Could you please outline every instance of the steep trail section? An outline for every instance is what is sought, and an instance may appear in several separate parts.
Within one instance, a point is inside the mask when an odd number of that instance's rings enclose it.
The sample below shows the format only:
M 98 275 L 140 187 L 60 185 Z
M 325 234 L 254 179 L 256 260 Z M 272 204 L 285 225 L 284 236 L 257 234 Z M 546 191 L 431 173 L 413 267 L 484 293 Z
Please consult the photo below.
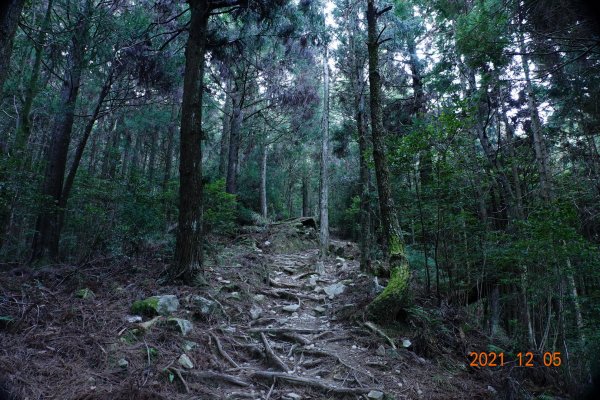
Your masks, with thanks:
M 361 399 L 432 399 L 495 398 L 493 388 L 470 377 L 460 361 L 451 365 L 444 365 L 444 360 L 427 360 L 410 351 L 410 338 L 391 338 L 380 328 L 362 319 L 362 311 L 371 297 L 371 280 L 359 272 L 358 262 L 354 260 L 355 244 L 333 240 L 333 254 L 350 254 L 347 259 L 334 255 L 324 261 L 324 274 L 317 274 L 314 269 L 318 261 L 318 251 L 315 247 L 297 251 L 270 251 L 282 247 L 274 246 L 268 239 L 254 246 L 256 263 L 266 266 L 265 286 L 252 285 L 246 312 L 237 316 L 245 322 L 237 321 L 230 336 L 225 335 L 222 340 L 228 343 L 227 353 L 235 354 L 241 361 L 234 371 L 250 381 L 261 382 L 266 385 L 262 391 L 244 392 L 244 398 L 265 399 L 319 399 L 338 398 Z M 226 392 L 226 398 L 242 398 L 237 391 Z M 246 357 L 239 352 L 240 347 L 246 350 Z M 402 348 L 403 342 L 409 349 Z

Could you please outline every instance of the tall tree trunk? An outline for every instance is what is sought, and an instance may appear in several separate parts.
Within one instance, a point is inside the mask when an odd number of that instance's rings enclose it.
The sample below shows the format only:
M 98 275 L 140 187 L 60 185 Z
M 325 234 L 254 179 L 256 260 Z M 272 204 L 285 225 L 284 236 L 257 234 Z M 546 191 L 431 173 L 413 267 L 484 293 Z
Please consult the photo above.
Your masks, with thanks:
M 70 169 L 65 181 L 59 203 L 59 216 L 58 235 L 60 235 L 63 226 L 66 209 L 67 204 L 74 181 L 86 146 L 95 124 L 98 118 L 103 104 L 106 97 L 110 91 L 113 81 L 113 71 L 110 71 L 108 76 L 101 90 L 95 107 L 89 120 L 84 130 L 83 135 L 76 149 Z
M 171 273 L 172 279 L 180 278 L 186 283 L 192 283 L 196 275 L 202 271 L 202 231 L 203 209 L 202 166 L 202 102 L 204 67 L 204 61 L 206 49 L 208 20 L 210 12 L 208 0 L 188 0 L 191 12 L 189 35 L 186 43 L 183 97 L 181 116 L 180 160 L 179 167 L 180 178 L 178 227 L 173 267 Z
M 359 58 L 358 50 L 356 47 L 355 32 L 359 29 L 358 17 L 356 12 L 351 10 L 350 25 L 348 31 L 350 51 L 350 60 L 352 71 L 351 81 L 354 94 L 355 121 L 358 135 L 359 157 L 360 212 L 359 217 L 359 223 L 360 229 L 359 238 L 360 260 L 360 269 L 363 271 L 369 271 L 371 261 L 370 240 L 371 236 L 370 227 L 371 223 L 370 218 L 370 174 L 368 162 L 368 153 L 367 121 L 365 114 L 365 85 L 363 73 L 364 68 L 364 64 Z
M 309 195 L 309 178 L 308 171 L 305 170 L 303 173 L 302 180 L 302 216 L 307 218 L 310 214 Z
M 320 182 L 320 222 L 320 252 L 321 258 L 325 257 L 327 253 L 329 245 L 329 217 L 328 213 L 329 199 L 329 174 L 328 170 L 329 160 L 329 81 L 328 54 L 328 48 L 325 44 L 323 55 L 323 107 L 321 145 Z
M 377 26 L 377 18 L 389 8 L 379 11 L 374 4 L 376 0 L 368 0 L 367 5 L 368 48 L 369 64 L 370 102 L 372 139 L 373 145 L 373 156 L 378 189 L 382 228 L 384 253 L 390 264 L 391 272 L 391 278 L 386 288 L 368 307 L 369 314 L 376 320 L 384 320 L 395 317 L 404 305 L 408 288 L 409 273 L 408 266 L 404 251 L 404 246 L 392 197 L 389 179 L 389 173 L 385 150 L 385 137 L 382 119 L 381 98 L 381 79 L 379 71 L 379 34 Z
M 264 144 L 262 149 L 261 166 L 260 194 L 260 204 L 261 214 L 264 219 L 268 218 L 267 197 L 267 168 L 268 148 L 268 144 Z
M 87 1 L 85 14 L 78 21 L 71 39 L 71 45 L 67 60 L 67 67 L 63 81 L 60 100 L 61 107 L 55 117 L 52 130 L 53 134 L 48 153 L 42 189 L 42 195 L 46 203 L 38 216 L 32 246 L 32 262 L 48 258 L 54 260 L 58 259 L 58 248 L 60 236 L 60 215 L 59 208 L 70 140 L 74 119 L 75 107 L 80 87 L 89 22 L 89 18 L 92 10 L 91 2 Z
M 541 196 L 544 201 L 549 201 L 551 194 L 551 179 L 548 164 L 548 152 L 542 128 L 541 121 L 538 110 L 538 103 L 535 94 L 530 75 L 529 58 L 525 44 L 523 31 L 520 31 L 518 36 L 520 48 L 522 67 L 524 73 L 527 95 L 527 102 L 530 115 L 534 149 L 540 182 L 540 190 Z
M 228 170 L 229 150 L 229 139 L 231 127 L 232 113 L 232 97 L 230 93 L 231 87 L 230 83 L 226 87 L 224 111 L 222 121 L 222 132 L 220 140 L 219 169 L 219 177 L 226 178 Z
M 232 194 L 236 194 L 237 190 L 237 178 L 239 158 L 239 153 L 241 137 L 241 132 L 240 132 L 243 119 L 243 108 L 244 95 L 242 87 L 238 87 L 238 88 L 232 97 L 232 116 L 230 128 L 229 143 L 228 161 L 226 183 L 226 192 Z
M 13 41 L 21 14 L 22 9 L 25 2 L 24 0 L 5 0 L 0 3 L 0 97 L 2 94 L 2 89 L 8 74 L 12 50 Z
M 36 43 L 34 43 L 35 50 L 34 57 L 34 62 L 25 95 L 25 99 L 23 105 L 20 115 L 19 129 L 17 130 L 15 148 L 17 154 L 22 153 L 25 149 L 27 145 L 31 131 L 31 111 L 34 99 L 37 93 L 38 83 L 46 36 L 50 24 L 53 0 L 48 0 L 48 4 L 46 10 L 37 38 Z M 24 161 L 24 165 L 27 166 L 27 161 Z

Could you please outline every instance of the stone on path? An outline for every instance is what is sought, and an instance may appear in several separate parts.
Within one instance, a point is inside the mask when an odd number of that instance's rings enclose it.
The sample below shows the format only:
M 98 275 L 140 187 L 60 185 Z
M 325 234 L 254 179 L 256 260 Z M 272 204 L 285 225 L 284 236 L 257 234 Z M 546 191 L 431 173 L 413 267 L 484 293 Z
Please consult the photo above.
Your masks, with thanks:
M 380 391 L 376 390 L 372 390 L 367 394 L 367 398 L 369 399 L 378 400 L 383 400 L 384 396 L 384 393 Z
M 346 286 L 343 283 L 339 282 L 325 287 L 324 290 L 330 299 L 333 299 L 335 296 L 340 294 L 344 292 Z
M 155 315 L 168 315 L 176 311 L 179 307 L 179 301 L 175 295 L 161 295 L 159 296 L 153 296 L 143 300 L 139 300 L 133 303 L 130 311 L 134 314 Z
M 178 362 L 178 363 L 187 369 L 193 369 L 194 367 L 193 363 L 189 357 L 185 354 L 183 354 L 179 357 Z

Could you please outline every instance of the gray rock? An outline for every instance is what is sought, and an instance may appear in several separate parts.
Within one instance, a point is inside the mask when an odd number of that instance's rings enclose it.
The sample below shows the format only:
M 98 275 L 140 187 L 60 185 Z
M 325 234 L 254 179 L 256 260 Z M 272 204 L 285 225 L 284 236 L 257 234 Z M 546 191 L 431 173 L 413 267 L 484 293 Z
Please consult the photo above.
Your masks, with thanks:
M 367 398 L 369 399 L 378 400 L 383 400 L 384 398 L 384 393 L 380 391 L 376 390 L 372 390 L 367 394 Z
M 377 348 L 376 353 L 377 355 L 384 356 L 386 355 L 386 350 L 384 346 L 382 345 L 381 345 Z
M 291 400 L 301 400 L 302 398 L 302 396 L 294 392 L 290 392 L 285 395 L 285 398 Z
M 408 339 L 403 339 L 402 342 L 402 346 L 405 348 L 409 348 L 412 344 L 410 340 Z
M 194 367 L 193 363 L 189 357 L 185 354 L 183 354 L 179 357 L 178 362 L 181 366 L 182 366 L 187 369 L 193 369 Z
M 169 324 L 175 327 L 181 332 L 183 336 L 185 336 L 190 332 L 193 330 L 193 325 L 191 321 L 185 319 L 177 318 L 169 318 L 168 320 Z
M 196 347 L 198 346 L 198 344 L 197 342 L 189 341 L 185 340 L 187 341 L 184 341 L 183 346 L 184 351 L 188 352 L 192 350 Z
M 168 315 L 176 311 L 179 307 L 179 299 L 174 295 L 162 295 L 160 296 L 153 296 L 146 299 L 134 302 L 131 309 L 132 313 L 134 314 L 157 315 L 155 314 L 164 315 Z
M 209 316 L 214 312 L 216 308 L 216 304 L 215 302 L 199 295 L 195 295 L 191 297 L 191 301 L 195 306 L 196 311 L 200 314 L 204 316 Z
M 340 294 L 344 292 L 346 286 L 342 283 L 339 282 L 334 284 L 324 287 L 324 290 L 330 299 L 333 299 L 335 296 Z
M 118 360 L 117 363 L 118 366 L 124 369 L 128 368 L 129 364 L 129 362 L 124 358 L 122 358 Z
M 133 323 L 142 322 L 142 320 L 143 320 L 141 316 L 134 315 L 132 316 L 128 316 L 125 318 L 128 323 Z
M 259 294 L 257 294 L 253 296 L 253 300 L 260 303 L 261 301 L 262 303 L 265 299 L 266 298 L 265 295 Z
M 289 305 L 282 307 L 283 312 L 284 311 L 291 312 L 294 312 L 298 310 L 300 306 L 301 305 L 295 304 L 291 304 L 293 305 Z
M 254 304 L 250 310 L 250 315 L 252 320 L 257 320 L 261 316 L 263 312 L 262 308 L 259 307 L 255 305 Z
M 325 308 L 320 306 L 315 306 L 313 310 L 318 313 L 325 313 L 326 311 L 326 309 Z

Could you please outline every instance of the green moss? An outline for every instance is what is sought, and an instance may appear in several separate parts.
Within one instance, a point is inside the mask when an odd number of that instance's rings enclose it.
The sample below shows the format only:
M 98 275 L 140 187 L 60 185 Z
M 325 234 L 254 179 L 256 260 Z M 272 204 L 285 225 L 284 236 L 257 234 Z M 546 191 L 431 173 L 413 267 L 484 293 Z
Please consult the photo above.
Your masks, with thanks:
M 139 300 L 134 302 L 131 307 L 131 313 L 138 315 L 157 315 L 158 313 L 157 311 L 158 307 L 159 299 L 155 297 L 150 297 L 143 300 Z
M 379 322 L 390 322 L 405 305 L 407 298 L 408 286 L 410 274 L 408 264 L 402 259 L 403 255 L 400 249 L 400 253 L 396 253 L 394 258 L 401 260 L 392 270 L 391 277 L 387 286 L 373 301 L 368 307 L 367 311 L 371 318 Z M 395 242 L 395 246 L 400 246 L 401 250 L 401 245 Z

